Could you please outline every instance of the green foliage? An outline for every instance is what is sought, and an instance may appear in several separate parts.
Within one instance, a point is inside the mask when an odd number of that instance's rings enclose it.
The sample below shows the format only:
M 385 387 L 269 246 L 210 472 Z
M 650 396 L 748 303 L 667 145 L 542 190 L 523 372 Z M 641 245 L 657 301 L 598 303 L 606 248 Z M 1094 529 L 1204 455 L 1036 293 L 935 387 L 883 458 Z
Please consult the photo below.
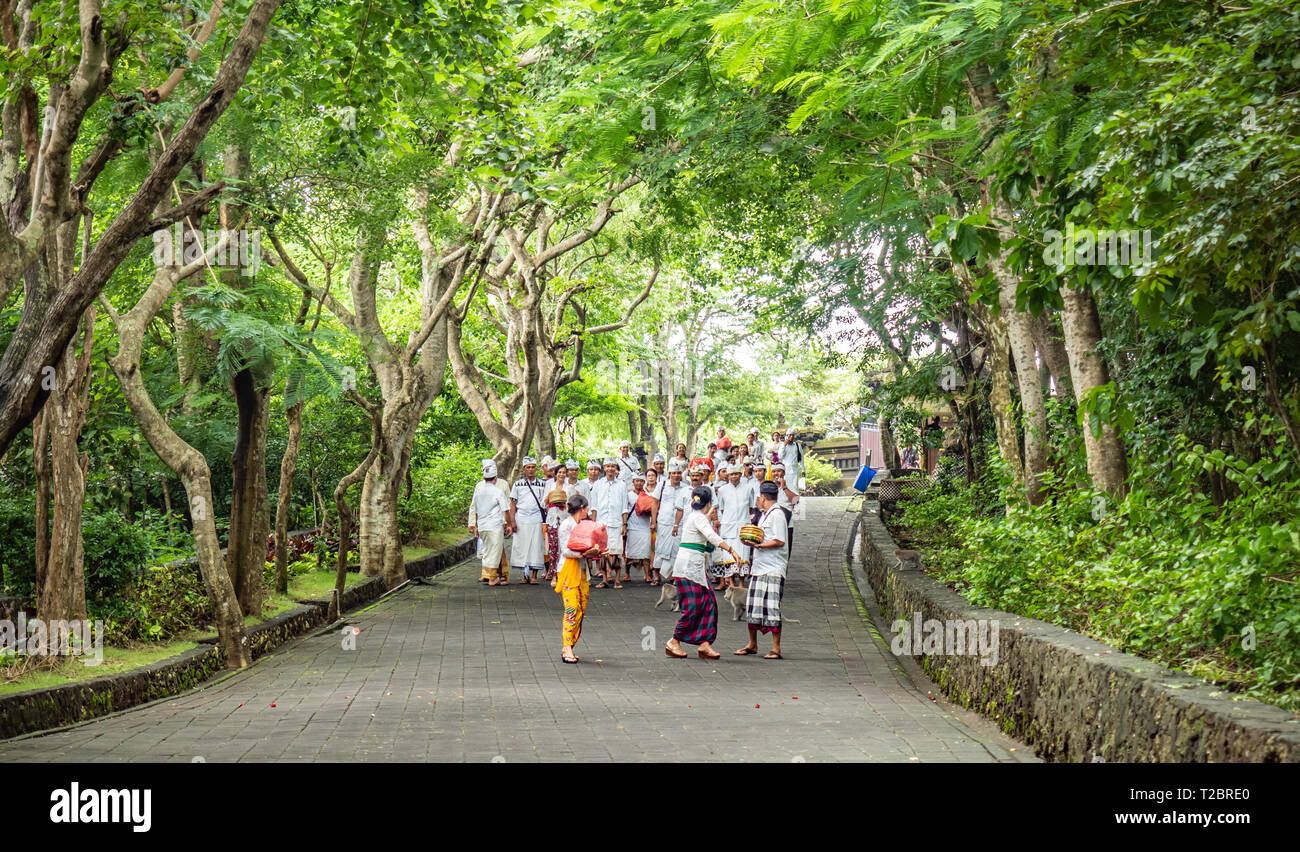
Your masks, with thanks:
M 1056 487 L 1051 500 L 1039 507 L 1015 506 L 1006 516 L 982 514 L 977 507 L 977 489 L 961 487 L 949 494 L 930 489 L 920 501 L 908 504 L 903 519 L 906 535 L 924 551 L 926 566 L 974 603 L 1071 627 L 1123 650 L 1140 654 L 1289 709 L 1300 709 L 1300 506 L 1300 493 L 1273 485 L 1259 476 L 1263 469 L 1241 465 L 1233 458 L 1211 459 L 1189 450 L 1177 462 L 1173 481 L 1163 484 L 1137 470 L 1128 498 L 1115 505 L 1102 494 Z M 1250 489 L 1246 495 L 1220 508 L 1197 489 L 1201 466 L 1220 462 L 1238 470 Z
M 842 476 L 840 471 L 832 465 L 811 454 L 804 454 L 804 472 L 807 488 L 815 493 L 833 493 L 840 485 L 842 481 Z
M 34 500 L 27 496 L 20 497 L 0 495 L 0 592 L 24 597 L 32 595 L 35 579 L 35 533 Z
M 106 643 L 129 646 L 137 643 L 168 641 L 179 635 L 190 633 L 212 622 L 214 612 L 197 567 L 192 564 L 153 567 L 131 582 L 119 596 L 98 605 L 90 604 L 92 617 L 105 619 Z
M 84 511 L 82 519 L 85 583 L 88 604 L 110 600 L 118 596 L 153 557 L 148 538 L 140 529 L 125 523 L 118 513 L 112 510 L 105 512 Z M 24 596 L 35 596 L 35 501 L 29 497 L 0 497 L 0 566 L 4 575 L 3 589 L 6 593 Z
M 481 478 L 481 460 L 492 456 L 492 450 L 478 446 L 459 444 L 452 444 L 437 449 L 432 455 L 412 464 L 411 475 L 413 486 L 410 496 L 402 500 L 399 509 L 399 530 L 403 543 L 416 542 L 438 531 L 464 524 L 468 507 L 476 484 Z
M 137 527 L 123 523 L 121 516 L 114 512 L 100 514 L 83 513 L 82 523 L 87 601 L 105 601 L 117 597 L 139 572 L 143 570 L 153 557 L 147 536 Z

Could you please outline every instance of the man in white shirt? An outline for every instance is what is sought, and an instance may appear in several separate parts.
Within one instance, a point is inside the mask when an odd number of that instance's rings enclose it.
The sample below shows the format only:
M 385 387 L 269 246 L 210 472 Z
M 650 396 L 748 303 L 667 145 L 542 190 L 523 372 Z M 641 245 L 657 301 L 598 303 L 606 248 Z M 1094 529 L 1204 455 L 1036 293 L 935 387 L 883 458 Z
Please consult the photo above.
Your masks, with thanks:
M 749 638 L 747 645 L 733 653 L 740 656 L 758 654 L 757 636 L 760 632 L 772 634 L 773 649 L 763 659 L 781 659 L 781 603 L 788 564 L 785 551 L 787 528 L 785 515 L 777 504 L 778 485 L 774 482 L 765 482 L 760 486 L 758 505 L 761 513 L 758 525 L 763 531 L 763 542 L 753 545 L 753 558 L 750 570 L 750 582 L 746 599 L 746 616 Z
M 637 457 L 630 454 L 630 443 L 625 440 L 620 443 L 619 448 L 620 455 L 616 461 L 618 479 L 624 483 L 625 487 L 630 490 L 632 486 L 632 476 L 641 471 L 641 463 Z
M 579 488 L 580 484 L 579 479 L 579 465 L 576 460 L 570 459 L 566 462 L 564 470 L 565 474 L 565 480 L 561 487 L 565 490 L 566 496 L 570 497 L 580 492 Z
M 784 465 L 787 478 L 797 486 L 799 479 L 799 449 L 797 441 L 793 434 L 788 435 L 780 450 L 781 460 Z
M 602 580 L 595 588 L 605 588 L 612 584 L 617 590 L 622 588 L 619 578 L 619 572 L 623 566 L 623 535 L 628 507 L 628 489 L 618 477 L 619 461 L 614 457 L 607 457 L 604 464 L 605 478 L 593 484 L 589 498 L 590 506 L 595 520 L 606 525 L 608 536 L 608 553 L 602 564 Z
M 654 516 L 653 497 L 645 491 L 646 474 L 638 473 L 633 476 L 633 489 L 628 494 L 628 502 L 624 556 L 624 581 L 630 581 L 630 571 L 635 567 L 640 567 L 644 581 L 648 586 L 651 582 L 651 553 Z M 650 499 L 651 504 L 646 514 L 637 514 L 636 509 L 637 502 L 643 495 Z
M 656 473 L 656 480 L 655 485 L 652 490 L 647 479 L 647 489 L 652 491 L 654 497 L 658 500 L 660 490 L 667 479 L 665 467 L 666 463 L 663 454 L 655 453 L 652 459 L 651 467 Z
M 751 489 L 752 493 L 751 500 L 755 506 L 757 498 L 759 485 L 761 481 L 761 477 L 755 473 L 755 458 L 752 456 L 748 456 L 743 460 L 742 467 L 742 472 L 741 485 Z
M 774 463 L 772 470 L 773 483 L 778 487 L 776 499 L 778 506 L 788 512 L 788 527 L 786 539 L 789 551 L 787 555 L 792 555 L 792 549 L 794 533 L 794 519 L 796 515 L 796 507 L 800 499 L 799 494 L 789 486 L 784 465 L 780 463 Z
M 739 537 L 741 527 L 751 521 L 750 511 L 754 504 L 750 489 L 741 484 L 742 469 L 740 465 L 733 465 L 727 469 L 727 480 L 717 488 L 717 497 L 719 521 L 719 534 L 740 553 L 743 545 Z M 740 565 L 730 561 L 725 569 L 720 569 L 722 576 L 722 586 L 729 582 L 733 587 L 742 585 L 742 569 Z
M 591 459 L 588 463 L 588 477 L 578 483 L 578 493 L 585 497 L 590 501 L 590 492 L 592 487 L 601 480 L 602 470 L 602 465 L 597 459 Z
M 750 455 L 756 460 L 756 464 L 765 469 L 765 460 L 764 451 L 766 446 L 757 428 L 754 428 L 749 431 L 748 440 L 750 451 Z
M 682 464 L 675 458 L 668 466 L 668 481 L 661 486 L 656 520 L 657 528 L 654 557 L 654 585 L 672 577 L 672 566 L 676 558 L 680 536 L 680 525 L 685 514 L 689 510 L 691 486 L 682 482 Z
M 522 466 L 523 476 L 513 484 L 510 494 L 511 511 L 509 519 L 515 533 L 511 554 L 511 566 L 522 571 L 525 583 L 537 585 L 536 575 L 545 568 L 545 533 L 543 529 L 546 491 L 544 482 L 536 477 L 537 463 L 533 457 L 525 457 Z
M 480 556 L 482 569 L 482 575 L 480 581 L 492 586 L 509 584 L 507 566 L 504 556 L 504 538 L 510 506 L 505 486 L 499 479 L 496 465 L 492 459 L 484 459 L 482 463 L 482 480 L 476 484 L 468 511 L 468 531 L 479 538 L 482 544 Z

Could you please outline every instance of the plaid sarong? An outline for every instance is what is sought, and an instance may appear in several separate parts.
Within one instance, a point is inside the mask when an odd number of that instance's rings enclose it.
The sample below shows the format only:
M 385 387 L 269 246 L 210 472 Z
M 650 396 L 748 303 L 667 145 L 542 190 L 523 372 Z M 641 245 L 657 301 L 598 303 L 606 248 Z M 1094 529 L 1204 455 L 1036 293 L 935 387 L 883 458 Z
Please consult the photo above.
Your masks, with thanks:
M 681 615 L 672 635 L 680 642 L 691 644 L 712 643 L 717 637 L 718 609 L 712 588 L 681 578 L 677 578 L 678 600 L 681 607 Z
M 746 621 L 764 633 L 779 633 L 781 629 L 781 614 L 780 607 L 784 584 L 784 578 L 772 576 L 751 576 L 746 599 Z

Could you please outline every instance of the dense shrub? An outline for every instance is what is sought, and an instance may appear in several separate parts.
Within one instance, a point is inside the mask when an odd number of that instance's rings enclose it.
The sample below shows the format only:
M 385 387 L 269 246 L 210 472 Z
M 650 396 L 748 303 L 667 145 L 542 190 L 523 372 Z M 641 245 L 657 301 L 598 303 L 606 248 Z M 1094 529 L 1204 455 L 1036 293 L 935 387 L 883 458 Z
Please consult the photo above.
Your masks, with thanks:
M 83 513 L 82 524 L 87 601 L 103 600 L 116 596 L 153 558 L 147 537 L 139 528 L 125 523 L 117 512 L 111 510 L 101 513 L 87 511 Z M 23 596 L 34 596 L 35 537 L 36 533 L 34 499 L 29 498 L 0 498 L 0 567 L 4 573 L 4 588 L 7 593 Z
M 35 537 L 34 500 L 30 497 L 14 497 L 0 496 L 0 592 L 25 597 L 31 596 L 35 580 L 34 567 L 35 562 L 34 541 Z
M 1071 627 L 1123 650 L 1140 654 L 1289 709 L 1300 709 L 1300 493 L 1251 477 L 1268 467 L 1267 460 L 1251 469 L 1235 466 L 1243 495 L 1220 508 L 1195 488 L 1196 475 L 1208 464 L 1235 465 L 1231 457 L 1210 458 L 1192 448 L 1180 456 L 1176 481 L 1154 488 L 1156 479 L 1135 468 L 1130 495 L 1117 505 L 1100 495 L 1054 483 L 1053 497 L 1039 508 L 1013 504 L 1007 516 L 981 514 L 974 489 L 960 487 L 949 494 L 933 489 L 905 509 L 902 534 L 924 551 L 927 567 L 974 603 Z
M 814 493 L 833 493 L 840 487 L 842 480 L 842 474 L 837 468 L 815 456 L 809 454 L 804 457 L 804 473 L 807 489 Z
M 118 514 L 112 511 L 104 513 L 84 513 L 82 521 L 85 561 L 86 594 L 88 600 L 106 600 L 117 597 L 149 563 L 153 557 L 147 536 L 138 527 L 126 524 Z
M 214 612 L 197 567 L 191 564 L 171 567 L 162 566 L 149 569 L 124 588 L 116 599 L 100 604 L 90 604 L 93 617 L 104 618 L 107 635 L 106 642 L 119 645 L 128 645 L 140 642 L 166 642 L 181 634 L 212 624 Z
M 402 501 L 399 510 L 399 530 L 404 544 L 416 541 L 441 530 L 464 524 L 468 507 L 475 485 L 481 476 L 480 460 L 493 456 L 491 449 L 461 444 L 452 444 L 441 447 L 437 453 L 425 458 L 419 466 L 413 465 L 411 473 L 413 486 L 411 496 Z

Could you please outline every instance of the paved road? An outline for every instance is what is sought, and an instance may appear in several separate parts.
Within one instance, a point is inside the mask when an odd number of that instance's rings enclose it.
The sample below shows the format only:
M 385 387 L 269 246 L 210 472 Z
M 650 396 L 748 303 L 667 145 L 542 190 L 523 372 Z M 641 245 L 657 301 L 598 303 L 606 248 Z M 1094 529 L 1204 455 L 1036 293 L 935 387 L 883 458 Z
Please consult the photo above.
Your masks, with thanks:
M 411 586 L 350 617 L 360 630 L 350 651 L 335 633 L 298 638 L 249 668 L 186 694 L 57 733 L 0 742 L 0 762 L 21 761 L 498 761 L 1033 761 L 1031 749 L 1003 735 L 992 723 L 917 688 L 885 646 L 868 631 L 845 576 L 844 554 L 854 517 L 847 498 L 810 499 L 800 524 L 783 609 L 788 620 L 782 662 L 726 655 L 718 661 L 668 659 L 661 650 L 675 623 L 675 615 L 652 606 L 660 591 L 635 584 L 620 590 L 593 590 L 575 666 L 560 663 L 560 599 L 547 585 L 489 588 L 477 583 L 478 566 L 465 562 L 435 578 L 433 586 Z M 724 618 L 717 647 L 724 653 L 744 645 L 745 631 L 719 596 Z

